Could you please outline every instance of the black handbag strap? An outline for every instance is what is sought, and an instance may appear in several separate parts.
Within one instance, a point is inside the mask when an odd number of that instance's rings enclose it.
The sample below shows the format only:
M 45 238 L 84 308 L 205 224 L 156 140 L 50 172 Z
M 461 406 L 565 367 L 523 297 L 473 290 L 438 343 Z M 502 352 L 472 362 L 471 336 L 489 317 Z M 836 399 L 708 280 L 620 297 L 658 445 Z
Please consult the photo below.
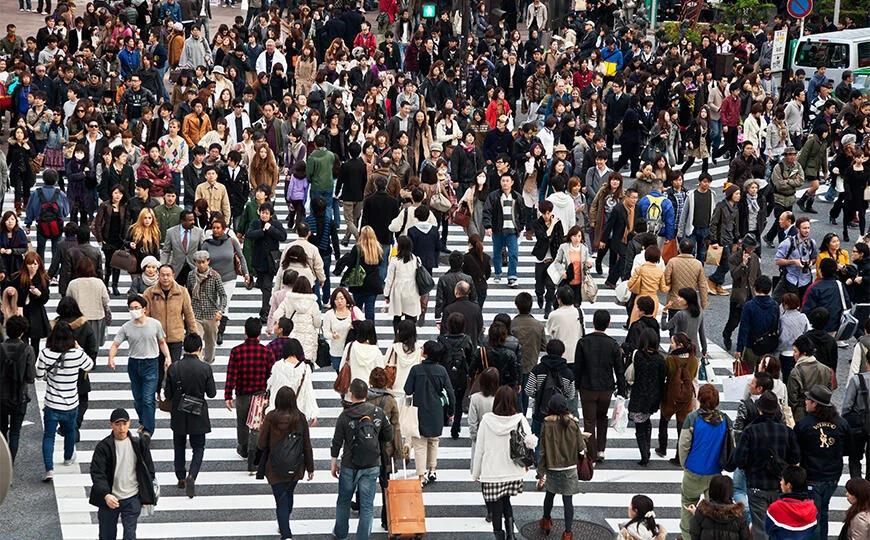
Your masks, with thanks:
M 432 385 L 435 390 L 436 394 L 443 390 L 436 383 L 433 376 L 429 370 L 427 365 L 421 362 L 421 366 L 425 374 L 429 381 Z

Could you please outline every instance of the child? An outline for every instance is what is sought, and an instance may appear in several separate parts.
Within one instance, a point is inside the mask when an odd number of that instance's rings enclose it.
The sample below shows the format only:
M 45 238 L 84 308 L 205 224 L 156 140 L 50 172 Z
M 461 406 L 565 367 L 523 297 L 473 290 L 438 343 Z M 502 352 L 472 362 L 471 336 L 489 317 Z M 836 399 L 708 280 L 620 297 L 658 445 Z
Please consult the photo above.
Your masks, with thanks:
M 309 187 L 309 183 L 306 172 L 306 160 L 296 162 L 292 173 L 287 180 L 286 199 L 289 207 L 288 222 L 288 227 L 294 229 L 305 218 L 305 210 L 304 205 L 308 195 Z
M 284 347 L 293 329 L 294 324 L 292 320 L 286 317 L 281 317 L 274 325 L 272 328 L 276 337 L 266 346 L 272 353 L 276 362 L 283 359 L 283 353 Z
M 655 522 L 655 514 L 652 500 L 648 497 L 644 495 L 635 495 L 632 499 L 628 510 L 630 521 L 620 526 L 620 530 L 618 536 L 620 540 L 664 540 L 667 535 L 666 530 Z

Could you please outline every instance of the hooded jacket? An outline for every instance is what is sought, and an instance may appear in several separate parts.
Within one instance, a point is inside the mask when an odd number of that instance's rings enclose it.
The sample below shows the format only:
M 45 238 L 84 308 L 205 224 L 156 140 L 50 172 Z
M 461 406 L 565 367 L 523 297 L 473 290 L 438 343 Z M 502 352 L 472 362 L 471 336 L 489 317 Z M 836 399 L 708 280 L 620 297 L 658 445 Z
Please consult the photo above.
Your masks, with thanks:
M 802 540 L 809 540 L 816 537 L 817 523 L 817 510 L 815 504 L 806 493 L 784 493 L 768 507 L 765 523 L 765 531 L 769 537 L 777 539 Z
M 721 467 L 719 467 L 720 455 L 724 446 L 725 437 L 731 436 L 731 421 L 729 417 L 717 410 L 707 410 L 699 409 L 689 414 L 684 423 L 679 439 L 679 450 L 678 454 L 685 469 L 699 475 L 713 475 L 721 473 Z
M 339 371 L 345 363 L 350 363 L 351 376 L 351 380 L 359 378 L 364 381 L 368 381 L 371 371 L 377 367 L 385 368 L 385 357 L 377 345 L 357 342 L 351 342 L 345 349 Z
M 699 539 L 712 540 L 747 540 L 751 538 L 747 521 L 745 506 L 742 502 L 727 504 L 723 504 L 711 501 L 703 498 L 698 505 L 695 513 L 690 522 L 690 537 Z
M 334 433 L 331 444 L 331 457 L 336 458 L 343 447 L 340 468 L 363 469 L 380 466 L 380 460 L 365 464 L 361 467 L 354 466 L 351 457 L 351 452 L 354 428 L 359 419 L 364 416 L 369 416 L 378 432 L 379 442 L 383 445 L 393 440 L 393 429 L 391 423 L 386 417 L 382 409 L 368 402 L 361 402 L 352 404 L 341 412 L 337 419 Z M 364 380 L 368 380 L 367 375 Z
M 534 448 L 537 444 L 537 437 L 531 433 L 531 429 L 526 418 L 521 412 L 510 416 L 499 416 L 491 412 L 483 416 L 478 429 L 474 455 L 472 457 L 472 480 L 484 483 L 510 482 L 520 480 L 525 476 L 525 468 L 516 464 L 510 457 L 510 433 L 521 425 L 523 431 L 526 435 L 525 442 L 527 448 Z
M 566 192 L 562 191 L 553 193 L 546 198 L 551 201 L 554 207 L 553 212 L 553 216 L 559 219 L 561 223 L 563 232 L 569 230 L 576 222 L 576 213 L 574 199 Z
M 544 420 L 543 415 L 539 412 L 538 393 L 543 387 L 547 378 L 550 373 L 558 373 L 561 379 L 562 393 L 570 403 L 574 399 L 576 391 L 575 387 L 574 374 L 564 358 L 551 355 L 544 355 L 541 360 L 531 371 L 527 380 L 525 388 L 526 394 L 531 398 L 535 399 L 535 403 L 533 415 L 533 419 L 540 422 Z

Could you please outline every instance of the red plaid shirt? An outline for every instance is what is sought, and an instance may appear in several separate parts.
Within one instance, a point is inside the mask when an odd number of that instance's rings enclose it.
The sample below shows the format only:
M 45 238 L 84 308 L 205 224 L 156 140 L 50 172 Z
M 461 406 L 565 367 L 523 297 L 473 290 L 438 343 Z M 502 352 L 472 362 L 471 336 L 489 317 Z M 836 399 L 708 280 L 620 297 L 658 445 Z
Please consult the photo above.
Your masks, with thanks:
M 284 346 L 290 339 L 286 337 L 278 337 L 265 346 L 272 354 L 275 362 L 283 359 L 283 352 Z
M 227 370 L 225 389 L 225 400 L 231 400 L 235 389 L 235 395 L 245 395 L 266 390 L 266 384 L 271 372 L 272 367 L 275 361 L 272 352 L 260 343 L 258 338 L 247 338 L 244 342 L 231 350 Z

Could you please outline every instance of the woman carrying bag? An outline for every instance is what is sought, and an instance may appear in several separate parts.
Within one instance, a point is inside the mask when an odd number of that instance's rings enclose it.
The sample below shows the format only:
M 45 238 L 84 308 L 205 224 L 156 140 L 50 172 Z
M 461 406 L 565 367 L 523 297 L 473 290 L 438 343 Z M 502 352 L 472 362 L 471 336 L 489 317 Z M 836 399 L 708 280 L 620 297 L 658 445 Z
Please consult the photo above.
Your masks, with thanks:
M 314 392 L 312 377 L 311 363 L 303 357 L 304 352 L 300 343 L 297 339 L 291 338 L 283 345 L 282 359 L 273 365 L 270 376 L 267 382 L 267 392 L 271 395 L 276 395 L 279 390 L 286 387 L 293 389 L 298 408 L 312 426 L 316 425 L 319 414 L 319 409 Z M 276 408 L 276 404 L 274 400 L 269 403 L 266 409 L 267 414 Z
M 654 330 L 647 328 L 642 331 L 639 340 L 638 347 L 633 355 L 631 364 L 634 372 L 634 381 L 628 406 L 629 418 L 635 422 L 636 438 L 641 457 L 638 465 L 647 466 L 650 459 L 650 450 L 652 427 L 650 419 L 652 415 L 659 410 L 659 406 L 664 393 L 667 371 L 664 359 L 658 350 L 660 339 Z
M 266 415 L 261 426 L 257 447 L 265 454 L 259 463 L 257 478 L 261 479 L 265 477 L 270 485 L 276 502 L 276 515 L 282 540 L 293 538 L 289 523 L 293 507 L 293 496 L 297 483 L 307 474 L 308 481 L 312 481 L 314 474 L 314 461 L 307 419 L 298 409 L 294 392 L 291 388 L 281 387 L 274 398 L 275 408 Z M 279 469 L 275 450 L 292 434 L 296 437 L 301 436 L 304 458 L 301 464 L 293 471 L 283 471 Z
M 561 394 L 553 392 L 548 405 L 549 415 L 544 419 L 539 446 L 540 453 L 537 469 L 541 477 L 538 482 L 539 490 L 542 486 L 546 492 L 544 500 L 543 516 L 539 522 L 539 528 L 548 535 L 552 527 L 551 513 L 556 494 L 561 495 L 564 509 L 565 528 L 561 538 L 565 540 L 573 540 L 572 530 L 574 509 L 572 497 L 580 492 L 580 487 L 577 469 L 578 455 L 586 450 L 585 437 L 580 431 L 579 424 L 568 409 L 567 399 Z
M 580 306 L 582 295 L 582 290 L 585 273 L 593 267 L 593 262 L 589 254 L 589 250 L 582 240 L 584 236 L 580 226 L 576 225 L 570 228 L 565 236 L 565 241 L 559 248 L 553 261 L 547 272 L 555 284 L 568 284 L 574 292 L 575 304 Z

